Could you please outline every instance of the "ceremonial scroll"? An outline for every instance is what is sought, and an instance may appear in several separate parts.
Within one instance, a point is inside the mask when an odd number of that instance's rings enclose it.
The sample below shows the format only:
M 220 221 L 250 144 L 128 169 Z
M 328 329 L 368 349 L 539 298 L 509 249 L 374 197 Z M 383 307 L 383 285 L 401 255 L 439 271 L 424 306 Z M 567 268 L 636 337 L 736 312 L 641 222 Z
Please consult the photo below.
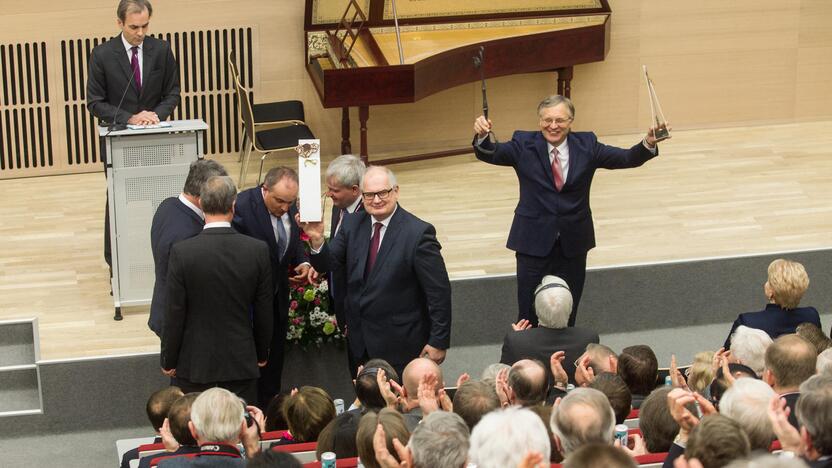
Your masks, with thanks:
M 664 116 L 656 93 L 654 87 L 653 83 L 648 74 L 646 65 L 643 65 L 643 69 L 646 82 L 651 109 L 652 119 L 651 127 L 655 127 L 655 133 L 654 135 L 657 141 L 660 141 L 671 137 L 667 125 L 667 121 Z
M 299 208 L 300 220 L 304 222 L 317 222 L 322 220 L 321 191 L 321 171 L 320 148 L 320 139 L 312 140 L 299 140 L 298 145 L 295 149 L 298 154 L 299 200 Z

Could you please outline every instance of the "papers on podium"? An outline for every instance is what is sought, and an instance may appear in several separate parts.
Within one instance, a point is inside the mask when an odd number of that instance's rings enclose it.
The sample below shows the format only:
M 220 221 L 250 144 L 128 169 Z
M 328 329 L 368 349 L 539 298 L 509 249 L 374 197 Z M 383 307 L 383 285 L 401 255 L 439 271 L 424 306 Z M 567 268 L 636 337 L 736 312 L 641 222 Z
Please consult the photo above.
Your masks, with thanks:
M 315 139 L 299 140 L 298 145 L 295 149 L 298 154 L 299 200 L 299 208 L 300 220 L 304 222 L 318 222 L 322 220 L 321 183 L 320 140 Z

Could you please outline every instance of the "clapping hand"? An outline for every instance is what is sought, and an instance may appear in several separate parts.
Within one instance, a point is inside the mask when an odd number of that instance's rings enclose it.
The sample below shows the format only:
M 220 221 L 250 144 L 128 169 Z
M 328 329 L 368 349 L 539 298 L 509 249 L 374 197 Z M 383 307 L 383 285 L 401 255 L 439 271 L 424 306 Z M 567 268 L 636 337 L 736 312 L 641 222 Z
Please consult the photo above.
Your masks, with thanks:
M 409 449 L 402 444 L 397 438 L 393 438 L 392 443 L 398 457 L 401 461 L 397 461 L 388 450 L 386 442 L 386 435 L 382 424 L 378 424 L 373 439 L 373 446 L 376 460 L 382 468 L 410 468 L 413 466 L 412 455 Z
M 590 366 L 591 359 L 589 355 L 584 355 L 578 362 L 576 367 L 575 380 L 579 386 L 586 387 L 595 380 L 594 370 Z
M 551 355 L 550 360 L 550 369 L 553 376 L 556 384 L 561 384 L 566 385 L 568 381 L 568 376 L 562 365 L 565 358 L 565 351 L 557 351 Z
M 387 379 L 385 371 L 383 369 L 379 369 L 376 376 L 379 390 L 388 407 L 395 408 L 402 398 L 402 388 L 394 381 Z
M 675 354 L 671 354 L 671 360 L 669 374 L 671 378 L 672 386 L 675 388 L 681 388 L 685 390 L 690 391 L 690 390 L 684 377 L 680 371 L 678 370 L 676 357 Z
M 516 323 L 512 323 L 511 325 L 513 330 L 516 331 L 521 331 L 529 329 L 533 327 L 529 320 L 525 319 L 521 319 Z

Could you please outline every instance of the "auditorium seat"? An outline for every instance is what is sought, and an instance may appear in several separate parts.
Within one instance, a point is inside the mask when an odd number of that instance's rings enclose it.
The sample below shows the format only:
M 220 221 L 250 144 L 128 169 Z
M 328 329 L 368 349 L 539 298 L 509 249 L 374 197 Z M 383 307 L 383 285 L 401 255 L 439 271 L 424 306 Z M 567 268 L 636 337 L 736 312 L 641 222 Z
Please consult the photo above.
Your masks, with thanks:
M 358 461 L 359 461 L 357 457 L 350 458 L 342 458 L 336 460 L 336 464 L 338 468 L 356 468 L 358 465 Z M 321 468 L 321 461 L 313 461 L 311 462 L 304 463 L 303 468 Z
M 312 462 L 316 460 L 316 454 L 317 442 L 306 442 L 304 443 L 298 443 L 273 447 L 272 450 L 281 452 L 290 453 L 302 463 Z
M 165 451 L 165 447 L 163 443 L 158 443 L 146 444 L 139 446 L 139 458 L 143 458 L 147 456 L 154 455 Z
M 140 446 L 153 443 L 156 439 L 152 437 L 146 437 L 126 439 L 116 440 L 117 456 L 119 465 L 125 453 Z
M 660 453 L 652 453 L 635 457 L 635 461 L 638 463 L 640 467 L 649 468 L 654 468 L 661 467 L 663 463 L 667 456 L 667 452 Z
M 627 417 L 624 422 L 630 429 L 637 428 L 639 424 L 639 409 L 632 409 Z

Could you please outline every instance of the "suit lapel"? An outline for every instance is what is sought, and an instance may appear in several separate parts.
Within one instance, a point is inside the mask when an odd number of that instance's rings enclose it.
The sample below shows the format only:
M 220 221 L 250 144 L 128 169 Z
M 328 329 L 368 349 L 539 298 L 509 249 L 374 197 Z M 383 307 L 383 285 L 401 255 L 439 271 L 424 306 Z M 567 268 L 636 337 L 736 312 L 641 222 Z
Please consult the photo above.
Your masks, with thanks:
M 148 77 L 153 68 L 156 56 L 156 50 L 152 41 L 147 38 L 143 41 L 142 52 L 142 88 L 141 86 L 142 91 L 140 96 L 144 94 L 145 84 L 147 83 Z
M 373 269 L 367 279 L 367 284 L 376 276 L 378 271 L 381 269 L 391 250 L 395 244 L 400 231 L 403 213 L 400 213 L 404 210 L 399 206 L 394 214 L 391 218 L 385 231 L 376 259 Z
M 254 213 L 260 228 L 262 232 L 266 233 L 265 237 L 270 250 L 279 260 L 279 254 L 277 254 L 277 242 L 276 242 L 274 229 L 271 222 L 271 216 L 263 200 L 261 187 L 256 187 L 251 191 L 253 191 L 251 199 L 252 207 L 252 212 Z
M 579 167 L 586 159 L 579 156 L 584 152 L 584 148 L 580 145 L 580 141 L 576 138 L 570 132 L 567 137 L 567 141 L 569 154 L 569 169 L 564 186 L 570 183 L 576 178 L 579 171 Z
M 554 177 L 552 171 L 552 167 L 549 158 L 548 148 L 546 140 L 543 137 L 542 133 L 538 132 L 535 137 L 534 143 L 537 155 L 545 176 L 549 182 L 549 186 L 554 190 Z
M 371 232 L 370 224 L 371 222 L 371 217 L 365 213 L 361 213 L 362 219 L 355 231 L 352 235 L 357 236 L 355 242 L 356 247 L 354 251 L 357 256 L 357 272 L 363 276 L 366 266 L 370 242 Z
M 127 57 L 127 53 L 123 43 L 121 34 L 112 39 L 112 52 L 115 56 L 116 63 L 118 63 L 123 72 L 125 77 L 131 84 L 132 89 L 136 91 L 135 83 L 133 83 L 132 76 L 132 70 L 130 62 Z

